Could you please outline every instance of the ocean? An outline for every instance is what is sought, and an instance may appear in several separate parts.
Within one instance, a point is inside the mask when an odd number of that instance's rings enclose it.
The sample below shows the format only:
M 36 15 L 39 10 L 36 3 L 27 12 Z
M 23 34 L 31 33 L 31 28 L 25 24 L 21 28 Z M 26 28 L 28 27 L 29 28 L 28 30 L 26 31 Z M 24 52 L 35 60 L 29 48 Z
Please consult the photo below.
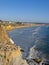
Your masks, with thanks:
M 23 28 L 19 29 L 15 29 L 9 32 L 7 32 L 10 38 L 11 36 L 12 40 L 16 43 L 15 44 L 19 46 L 24 50 L 23 57 L 26 58 L 29 56 L 30 50 L 34 45 L 36 47 L 34 49 L 38 51 L 39 53 L 38 52 L 38 57 L 42 57 L 40 58 L 45 57 L 47 59 L 49 59 L 49 26 L 32 26 L 34 27 Z M 31 53 L 33 54 L 32 51 Z M 36 52 L 35 51 L 35 53 L 36 53 Z

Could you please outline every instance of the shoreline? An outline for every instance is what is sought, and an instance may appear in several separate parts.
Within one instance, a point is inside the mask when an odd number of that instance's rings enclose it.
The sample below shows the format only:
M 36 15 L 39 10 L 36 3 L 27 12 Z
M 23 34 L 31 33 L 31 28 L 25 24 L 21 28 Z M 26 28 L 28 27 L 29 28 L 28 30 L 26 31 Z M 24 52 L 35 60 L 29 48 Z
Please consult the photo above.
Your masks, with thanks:
M 21 24 L 23 25 L 15 25 L 17 26 L 10 25 L 4 26 L 6 30 L 11 30 L 15 29 L 26 28 L 36 26 L 47 26 L 44 24 L 23 24 L 25 25 Z

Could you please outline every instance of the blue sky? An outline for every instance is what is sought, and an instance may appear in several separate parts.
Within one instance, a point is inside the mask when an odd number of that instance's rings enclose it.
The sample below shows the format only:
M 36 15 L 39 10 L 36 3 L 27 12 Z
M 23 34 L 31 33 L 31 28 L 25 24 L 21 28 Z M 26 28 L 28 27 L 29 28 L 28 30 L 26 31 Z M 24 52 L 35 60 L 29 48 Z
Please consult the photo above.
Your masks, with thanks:
M 24 22 L 25 21 L 30 22 L 28 21 L 33 22 L 49 22 L 49 0 L 0 0 L 0 19 L 5 20 L 19 21 L 23 21 Z

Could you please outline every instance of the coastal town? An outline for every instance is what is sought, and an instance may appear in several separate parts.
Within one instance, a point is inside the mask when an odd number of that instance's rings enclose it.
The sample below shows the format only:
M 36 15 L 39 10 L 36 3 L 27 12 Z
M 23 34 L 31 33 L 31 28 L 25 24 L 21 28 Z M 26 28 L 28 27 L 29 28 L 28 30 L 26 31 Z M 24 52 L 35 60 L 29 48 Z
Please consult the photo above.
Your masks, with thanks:
M 0 24 L 4 26 L 5 30 L 11 30 L 17 28 L 17 29 L 22 28 L 35 26 L 49 26 L 49 24 L 47 23 L 35 23 L 23 22 L 16 22 L 8 21 L 4 21 L 0 20 Z

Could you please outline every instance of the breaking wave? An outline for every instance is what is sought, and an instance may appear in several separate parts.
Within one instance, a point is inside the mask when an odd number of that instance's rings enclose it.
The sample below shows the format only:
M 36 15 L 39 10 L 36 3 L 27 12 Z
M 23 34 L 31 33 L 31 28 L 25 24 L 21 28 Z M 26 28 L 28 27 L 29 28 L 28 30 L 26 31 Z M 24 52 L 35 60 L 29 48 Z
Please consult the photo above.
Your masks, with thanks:
M 19 29 L 15 30 L 10 33 L 9 32 L 9 36 L 11 36 L 11 37 L 17 45 L 19 45 L 25 52 L 24 51 L 23 55 L 26 59 L 30 59 L 34 58 L 35 59 L 36 58 L 49 59 L 49 26 L 36 26 L 38 27 L 33 27 L 29 28 Z

